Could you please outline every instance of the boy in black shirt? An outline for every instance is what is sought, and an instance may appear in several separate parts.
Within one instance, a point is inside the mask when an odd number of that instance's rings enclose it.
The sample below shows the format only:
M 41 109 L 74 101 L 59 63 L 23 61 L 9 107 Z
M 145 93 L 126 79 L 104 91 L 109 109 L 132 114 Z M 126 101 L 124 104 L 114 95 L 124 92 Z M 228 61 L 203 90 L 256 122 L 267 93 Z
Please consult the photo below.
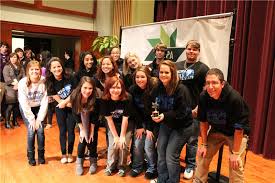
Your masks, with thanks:
M 202 92 L 200 96 L 198 110 L 198 118 L 201 122 L 200 125 L 202 141 L 202 145 L 198 149 L 198 157 L 199 155 L 198 165 L 193 182 L 196 183 L 207 182 L 209 166 L 213 157 L 223 144 L 228 144 L 230 153 L 229 160 L 229 176 L 230 182 L 244 182 L 244 158 L 245 156 L 249 130 L 248 119 L 249 113 L 248 106 L 238 92 L 231 87 L 224 79 L 223 73 L 219 69 L 213 68 L 208 71 L 206 75 L 206 91 Z M 210 124 L 211 128 L 208 134 L 207 133 Z

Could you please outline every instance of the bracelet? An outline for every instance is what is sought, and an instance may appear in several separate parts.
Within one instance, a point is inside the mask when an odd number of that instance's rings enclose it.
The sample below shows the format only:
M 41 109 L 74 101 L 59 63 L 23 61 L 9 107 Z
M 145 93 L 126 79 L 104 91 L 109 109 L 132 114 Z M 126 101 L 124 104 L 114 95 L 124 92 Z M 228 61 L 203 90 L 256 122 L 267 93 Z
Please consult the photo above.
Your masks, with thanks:
M 236 155 L 240 155 L 240 152 L 236 152 L 232 150 L 232 154 Z

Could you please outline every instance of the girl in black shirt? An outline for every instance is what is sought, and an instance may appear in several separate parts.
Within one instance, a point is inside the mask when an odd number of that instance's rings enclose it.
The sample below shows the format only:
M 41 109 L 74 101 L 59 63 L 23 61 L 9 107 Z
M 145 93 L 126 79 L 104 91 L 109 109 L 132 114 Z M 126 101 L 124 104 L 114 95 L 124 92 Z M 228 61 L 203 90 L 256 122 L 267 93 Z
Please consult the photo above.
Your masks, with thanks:
M 76 162 L 76 175 L 83 175 L 83 166 L 85 147 L 87 146 L 90 152 L 96 151 L 97 147 L 92 145 L 94 138 L 94 134 L 95 124 L 98 120 L 98 105 L 97 107 L 98 102 L 96 99 L 97 92 L 96 91 L 95 81 L 91 78 L 87 76 L 83 76 L 80 81 L 79 85 L 77 87 L 72 93 L 70 97 L 70 101 L 72 105 L 73 116 L 75 120 L 78 124 L 80 131 L 78 149 L 78 154 Z M 95 157 L 91 156 L 94 154 L 90 153 L 90 164 L 89 173 L 92 174 L 96 172 L 97 166 L 97 156 Z
M 131 123 L 128 122 L 129 115 L 131 111 L 131 106 L 129 97 L 126 91 L 122 80 L 115 76 L 107 79 L 105 83 L 105 87 L 104 92 L 102 99 L 101 111 L 102 115 L 106 118 L 107 122 L 108 140 L 109 144 L 108 149 L 107 166 L 105 170 L 105 175 L 110 176 L 117 167 L 119 170 L 118 174 L 123 177 L 125 174 L 127 161 L 127 157 L 129 152 L 129 146 L 131 138 L 132 130 Z
M 47 65 L 46 84 L 48 95 L 53 97 L 53 98 L 58 104 L 55 109 L 56 113 L 57 121 L 59 127 L 60 139 L 59 137 L 61 149 L 62 154 L 61 163 L 73 162 L 73 157 L 72 155 L 75 138 L 75 134 L 74 130 L 75 126 L 75 122 L 72 117 L 72 112 L 71 108 L 66 106 L 68 98 L 72 91 L 75 86 L 74 80 L 71 78 L 66 78 L 64 73 L 65 73 L 63 65 L 61 61 L 58 57 L 52 57 Z M 66 146 L 67 142 L 67 133 L 68 135 L 68 151 Z M 67 151 L 69 156 L 67 158 Z

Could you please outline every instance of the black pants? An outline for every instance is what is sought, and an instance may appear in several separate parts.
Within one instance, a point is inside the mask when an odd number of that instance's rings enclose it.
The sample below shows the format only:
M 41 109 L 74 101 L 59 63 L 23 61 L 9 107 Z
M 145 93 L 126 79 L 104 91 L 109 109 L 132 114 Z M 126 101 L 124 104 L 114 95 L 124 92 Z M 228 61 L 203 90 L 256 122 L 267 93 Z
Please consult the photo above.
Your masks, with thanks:
M 89 150 L 90 154 L 89 153 L 89 157 L 93 158 L 97 158 L 98 157 L 97 150 L 98 138 L 98 134 L 99 124 L 96 124 L 94 130 L 94 135 L 93 142 L 89 144 L 89 143 L 86 142 L 85 138 L 84 138 L 82 143 L 80 142 L 79 141 L 78 148 L 78 157 L 80 158 L 84 158 L 85 149 L 86 145 Z
M 74 121 L 72 116 L 72 112 L 71 108 L 67 108 L 61 109 L 57 107 L 55 109 L 56 113 L 57 121 L 59 129 L 60 135 L 60 137 L 59 137 L 62 155 L 66 155 L 67 153 L 66 142 L 67 144 L 67 133 L 68 135 L 68 154 L 72 154 L 74 145 L 75 137 L 75 121 Z

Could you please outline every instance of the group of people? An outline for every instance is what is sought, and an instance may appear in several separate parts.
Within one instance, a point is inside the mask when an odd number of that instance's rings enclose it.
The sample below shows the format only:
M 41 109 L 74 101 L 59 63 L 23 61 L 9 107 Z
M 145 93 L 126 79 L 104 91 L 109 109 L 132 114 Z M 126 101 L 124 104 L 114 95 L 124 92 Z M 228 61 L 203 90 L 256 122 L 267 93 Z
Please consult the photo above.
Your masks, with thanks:
M 41 64 L 37 61 L 29 61 L 26 67 L 26 76 L 18 82 L 18 99 L 21 113 L 28 130 L 27 156 L 30 165 L 36 165 L 34 142 L 36 133 L 38 137 L 38 163 L 45 164 L 44 120 L 49 102 L 47 98 L 52 98 L 56 114 L 61 151 L 61 163 L 70 163 L 74 161 L 72 156 L 75 138 L 75 125 L 80 126 L 79 139 L 76 162 L 76 174 L 82 176 L 85 148 L 89 148 L 90 174 L 96 173 L 97 167 L 97 157 L 98 129 L 102 121 L 106 124 L 107 160 L 106 164 L 105 175 L 110 176 L 117 172 L 119 176 L 125 176 L 128 164 L 127 157 L 131 152 L 131 169 L 128 175 L 135 177 L 145 171 L 145 178 L 161 183 L 180 181 L 180 156 L 182 148 L 186 145 L 186 150 L 184 178 L 190 179 L 194 176 L 193 182 L 207 182 L 207 176 L 210 162 L 222 144 L 228 144 L 230 152 L 230 181 L 235 182 L 243 182 L 244 160 L 249 131 L 248 120 L 248 107 L 240 95 L 224 80 L 223 73 L 217 68 L 210 68 L 199 60 L 200 44 L 197 40 L 189 40 L 186 45 L 186 60 L 175 63 L 165 59 L 167 48 L 166 44 L 160 43 L 155 46 L 155 59 L 149 66 L 144 66 L 136 54 L 130 52 L 126 54 L 124 60 L 120 58 L 120 52 L 118 47 L 112 48 L 110 55 L 103 57 L 99 63 L 90 51 L 81 52 L 79 61 L 80 65 L 79 71 L 72 77 L 67 74 L 63 62 L 57 57 L 52 57 L 46 65 L 46 73 L 45 77 L 41 75 Z M 201 144 L 198 148 L 198 137 L 201 133 Z M 200 159 L 196 162 L 196 154 Z

